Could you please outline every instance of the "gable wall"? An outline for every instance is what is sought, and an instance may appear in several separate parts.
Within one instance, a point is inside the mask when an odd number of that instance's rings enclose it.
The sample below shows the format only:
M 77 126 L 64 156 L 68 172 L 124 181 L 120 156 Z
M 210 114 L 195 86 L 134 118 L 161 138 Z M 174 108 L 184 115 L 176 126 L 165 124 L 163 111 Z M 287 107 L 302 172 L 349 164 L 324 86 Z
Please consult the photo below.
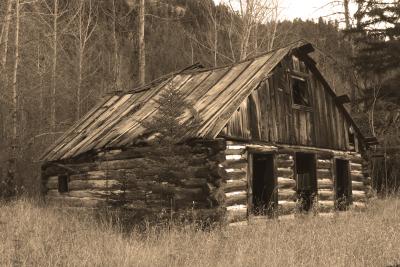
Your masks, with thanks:
M 292 58 L 286 58 L 274 70 L 269 78 L 265 81 L 242 103 L 240 107 L 233 115 L 220 135 L 248 140 L 257 140 L 276 143 L 309 146 L 342 150 L 349 150 L 348 133 L 349 124 L 342 113 L 335 104 L 333 96 L 328 92 L 314 75 L 301 64 L 302 74 L 293 70 Z M 309 85 L 311 108 L 307 109 L 298 106 L 292 105 L 290 78 L 289 77 L 294 74 L 305 75 Z

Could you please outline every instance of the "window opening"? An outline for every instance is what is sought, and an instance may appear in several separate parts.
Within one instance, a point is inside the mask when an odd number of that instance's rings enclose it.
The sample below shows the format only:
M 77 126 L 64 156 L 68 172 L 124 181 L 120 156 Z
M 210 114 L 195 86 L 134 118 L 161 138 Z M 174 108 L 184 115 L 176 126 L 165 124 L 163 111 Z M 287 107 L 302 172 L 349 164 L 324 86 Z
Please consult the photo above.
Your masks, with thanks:
M 336 180 L 335 187 L 336 197 L 335 195 L 336 203 L 336 208 L 339 210 L 346 210 L 351 203 L 351 183 L 349 167 L 349 161 L 347 160 L 336 159 L 335 161 L 336 171 Z
M 297 105 L 306 106 L 310 106 L 310 103 L 308 89 L 308 84 L 306 80 L 302 78 L 296 77 L 292 77 L 292 88 L 293 104 Z
M 62 175 L 58 176 L 58 190 L 60 193 L 64 193 L 69 191 L 68 187 L 68 183 L 69 177 L 66 175 Z
M 354 148 L 355 146 L 355 138 L 354 131 L 352 127 L 350 127 L 348 132 L 349 144 L 350 146 Z
M 317 191 L 316 169 L 315 156 L 314 154 L 304 153 L 296 153 L 296 172 L 297 190 L 297 194 L 300 205 L 300 210 L 305 211 L 309 211 L 312 207 Z
M 253 205 L 252 209 L 254 215 L 266 215 L 271 214 L 273 210 L 276 206 L 276 199 L 277 199 L 275 187 L 276 187 L 276 182 L 274 168 L 274 158 L 272 154 L 253 154 L 253 166 L 252 189 L 253 194 L 252 199 Z

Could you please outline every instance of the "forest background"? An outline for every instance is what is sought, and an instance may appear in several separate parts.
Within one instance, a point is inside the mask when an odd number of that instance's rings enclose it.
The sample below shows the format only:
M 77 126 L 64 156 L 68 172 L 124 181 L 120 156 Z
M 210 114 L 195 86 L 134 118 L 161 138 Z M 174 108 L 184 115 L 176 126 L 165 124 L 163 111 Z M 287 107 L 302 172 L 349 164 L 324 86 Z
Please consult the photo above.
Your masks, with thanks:
M 347 107 L 366 136 L 376 136 L 380 143 L 377 152 L 378 156 L 371 165 L 376 174 L 375 185 L 379 192 L 384 188 L 397 189 L 400 181 L 400 157 L 396 151 L 400 151 L 400 22 L 400 5 L 398 1 L 340 0 L 330 2 L 335 12 L 315 21 L 296 19 L 291 21 L 280 19 L 281 4 L 279 0 L 224 0 L 217 4 L 210 0 L 1 0 L 0 6 L 0 177 L 2 194 L 7 194 L 7 184 L 32 194 L 38 193 L 40 185 L 40 167 L 39 156 L 54 140 L 71 126 L 105 95 L 130 90 L 141 84 L 198 62 L 207 67 L 229 64 L 264 53 L 299 39 L 305 39 L 313 43 L 316 49 L 313 56 L 322 72 L 338 95 L 349 94 L 351 102 Z M 356 6 L 357 10 L 353 15 L 349 10 L 349 4 Z M 144 10 L 144 20 L 140 20 L 140 10 Z M 140 31 L 144 25 L 144 36 Z

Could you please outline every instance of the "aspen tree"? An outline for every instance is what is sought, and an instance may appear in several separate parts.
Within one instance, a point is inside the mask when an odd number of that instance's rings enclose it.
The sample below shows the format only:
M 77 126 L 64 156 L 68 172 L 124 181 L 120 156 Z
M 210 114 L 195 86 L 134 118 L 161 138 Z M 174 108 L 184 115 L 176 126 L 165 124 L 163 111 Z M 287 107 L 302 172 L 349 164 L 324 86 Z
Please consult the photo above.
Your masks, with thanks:
M 143 0 L 139 0 L 140 4 L 139 9 L 139 57 L 139 85 L 141 86 L 145 84 L 145 70 L 146 66 L 145 57 L 145 1 Z
M 13 79 L 12 94 L 12 134 L 11 157 L 11 176 L 15 179 L 16 168 L 16 164 L 18 141 L 18 82 L 17 78 L 18 74 L 19 58 L 19 42 L 20 20 L 20 0 L 16 0 L 15 10 L 16 16 L 15 20 L 15 24 L 14 57 Z
M 52 132 L 55 132 L 56 120 L 56 84 L 57 78 L 56 80 L 57 70 L 57 55 L 58 31 L 57 32 L 58 26 L 58 16 L 59 18 L 58 9 L 58 0 L 54 0 L 54 7 L 52 17 L 53 15 L 53 54 L 52 75 L 51 97 L 50 119 L 50 128 Z
M 81 110 L 82 94 L 82 88 L 84 63 L 84 59 L 88 43 L 97 25 L 97 21 L 94 20 L 93 17 L 95 11 L 93 9 L 91 0 L 88 1 L 80 0 L 78 14 L 78 80 L 76 96 L 76 121 L 80 118 L 82 114 Z M 88 5 L 88 10 L 86 10 L 86 5 Z
M 3 26 L 2 29 L 0 41 L 0 48 L 2 45 L 3 49 L 3 53 L 2 55 L 1 62 L 3 72 L 6 66 L 8 48 L 8 44 L 9 28 L 11 19 L 12 11 L 12 1 L 14 0 L 8 0 L 7 4 L 7 8 Z

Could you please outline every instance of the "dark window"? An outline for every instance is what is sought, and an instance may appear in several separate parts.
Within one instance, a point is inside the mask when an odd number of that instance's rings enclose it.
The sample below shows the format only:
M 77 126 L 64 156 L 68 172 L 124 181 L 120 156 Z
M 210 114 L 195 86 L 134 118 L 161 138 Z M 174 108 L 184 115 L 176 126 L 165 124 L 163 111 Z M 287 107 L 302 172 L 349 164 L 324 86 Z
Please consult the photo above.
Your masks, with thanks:
M 300 204 L 300 209 L 305 211 L 309 211 L 312 207 L 315 196 L 317 192 L 316 167 L 315 158 L 315 154 L 303 153 L 296 153 L 296 173 L 297 189 L 297 193 Z
M 349 140 L 349 144 L 351 147 L 355 147 L 355 138 L 354 131 L 350 126 L 348 133 Z
M 64 193 L 69 191 L 68 188 L 68 183 L 69 177 L 66 175 L 62 175 L 58 176 L 58 190 L 60 193 Z
M 292 78 L 292 90 L 293 100 L 293 104 L 297 105 L 306 106 L 310 106 L 309 95 L 308 88 L 308 84 L 306 80 L 301 78 L 293 77 Z
M 276 205 L 276 191 L 275 189 L 276 185 L 274 169 L 274 159 L 273 155 L 269 154 L 253 154 L 253 175 L 252 179 L 253 205 L 253 213 L 257 215 L 266 215 L 271 213 Z
M 349 167 L 349 161 L 346 160 L 336 159 L 335 163 L 336 167 L 336 181 L 335 185 L 336 197 L 335 195 L 336 203 L 336 208 L 339 210 L 346 210 L 349 205 L 350 205 L 351 201 L 351 183 Z

